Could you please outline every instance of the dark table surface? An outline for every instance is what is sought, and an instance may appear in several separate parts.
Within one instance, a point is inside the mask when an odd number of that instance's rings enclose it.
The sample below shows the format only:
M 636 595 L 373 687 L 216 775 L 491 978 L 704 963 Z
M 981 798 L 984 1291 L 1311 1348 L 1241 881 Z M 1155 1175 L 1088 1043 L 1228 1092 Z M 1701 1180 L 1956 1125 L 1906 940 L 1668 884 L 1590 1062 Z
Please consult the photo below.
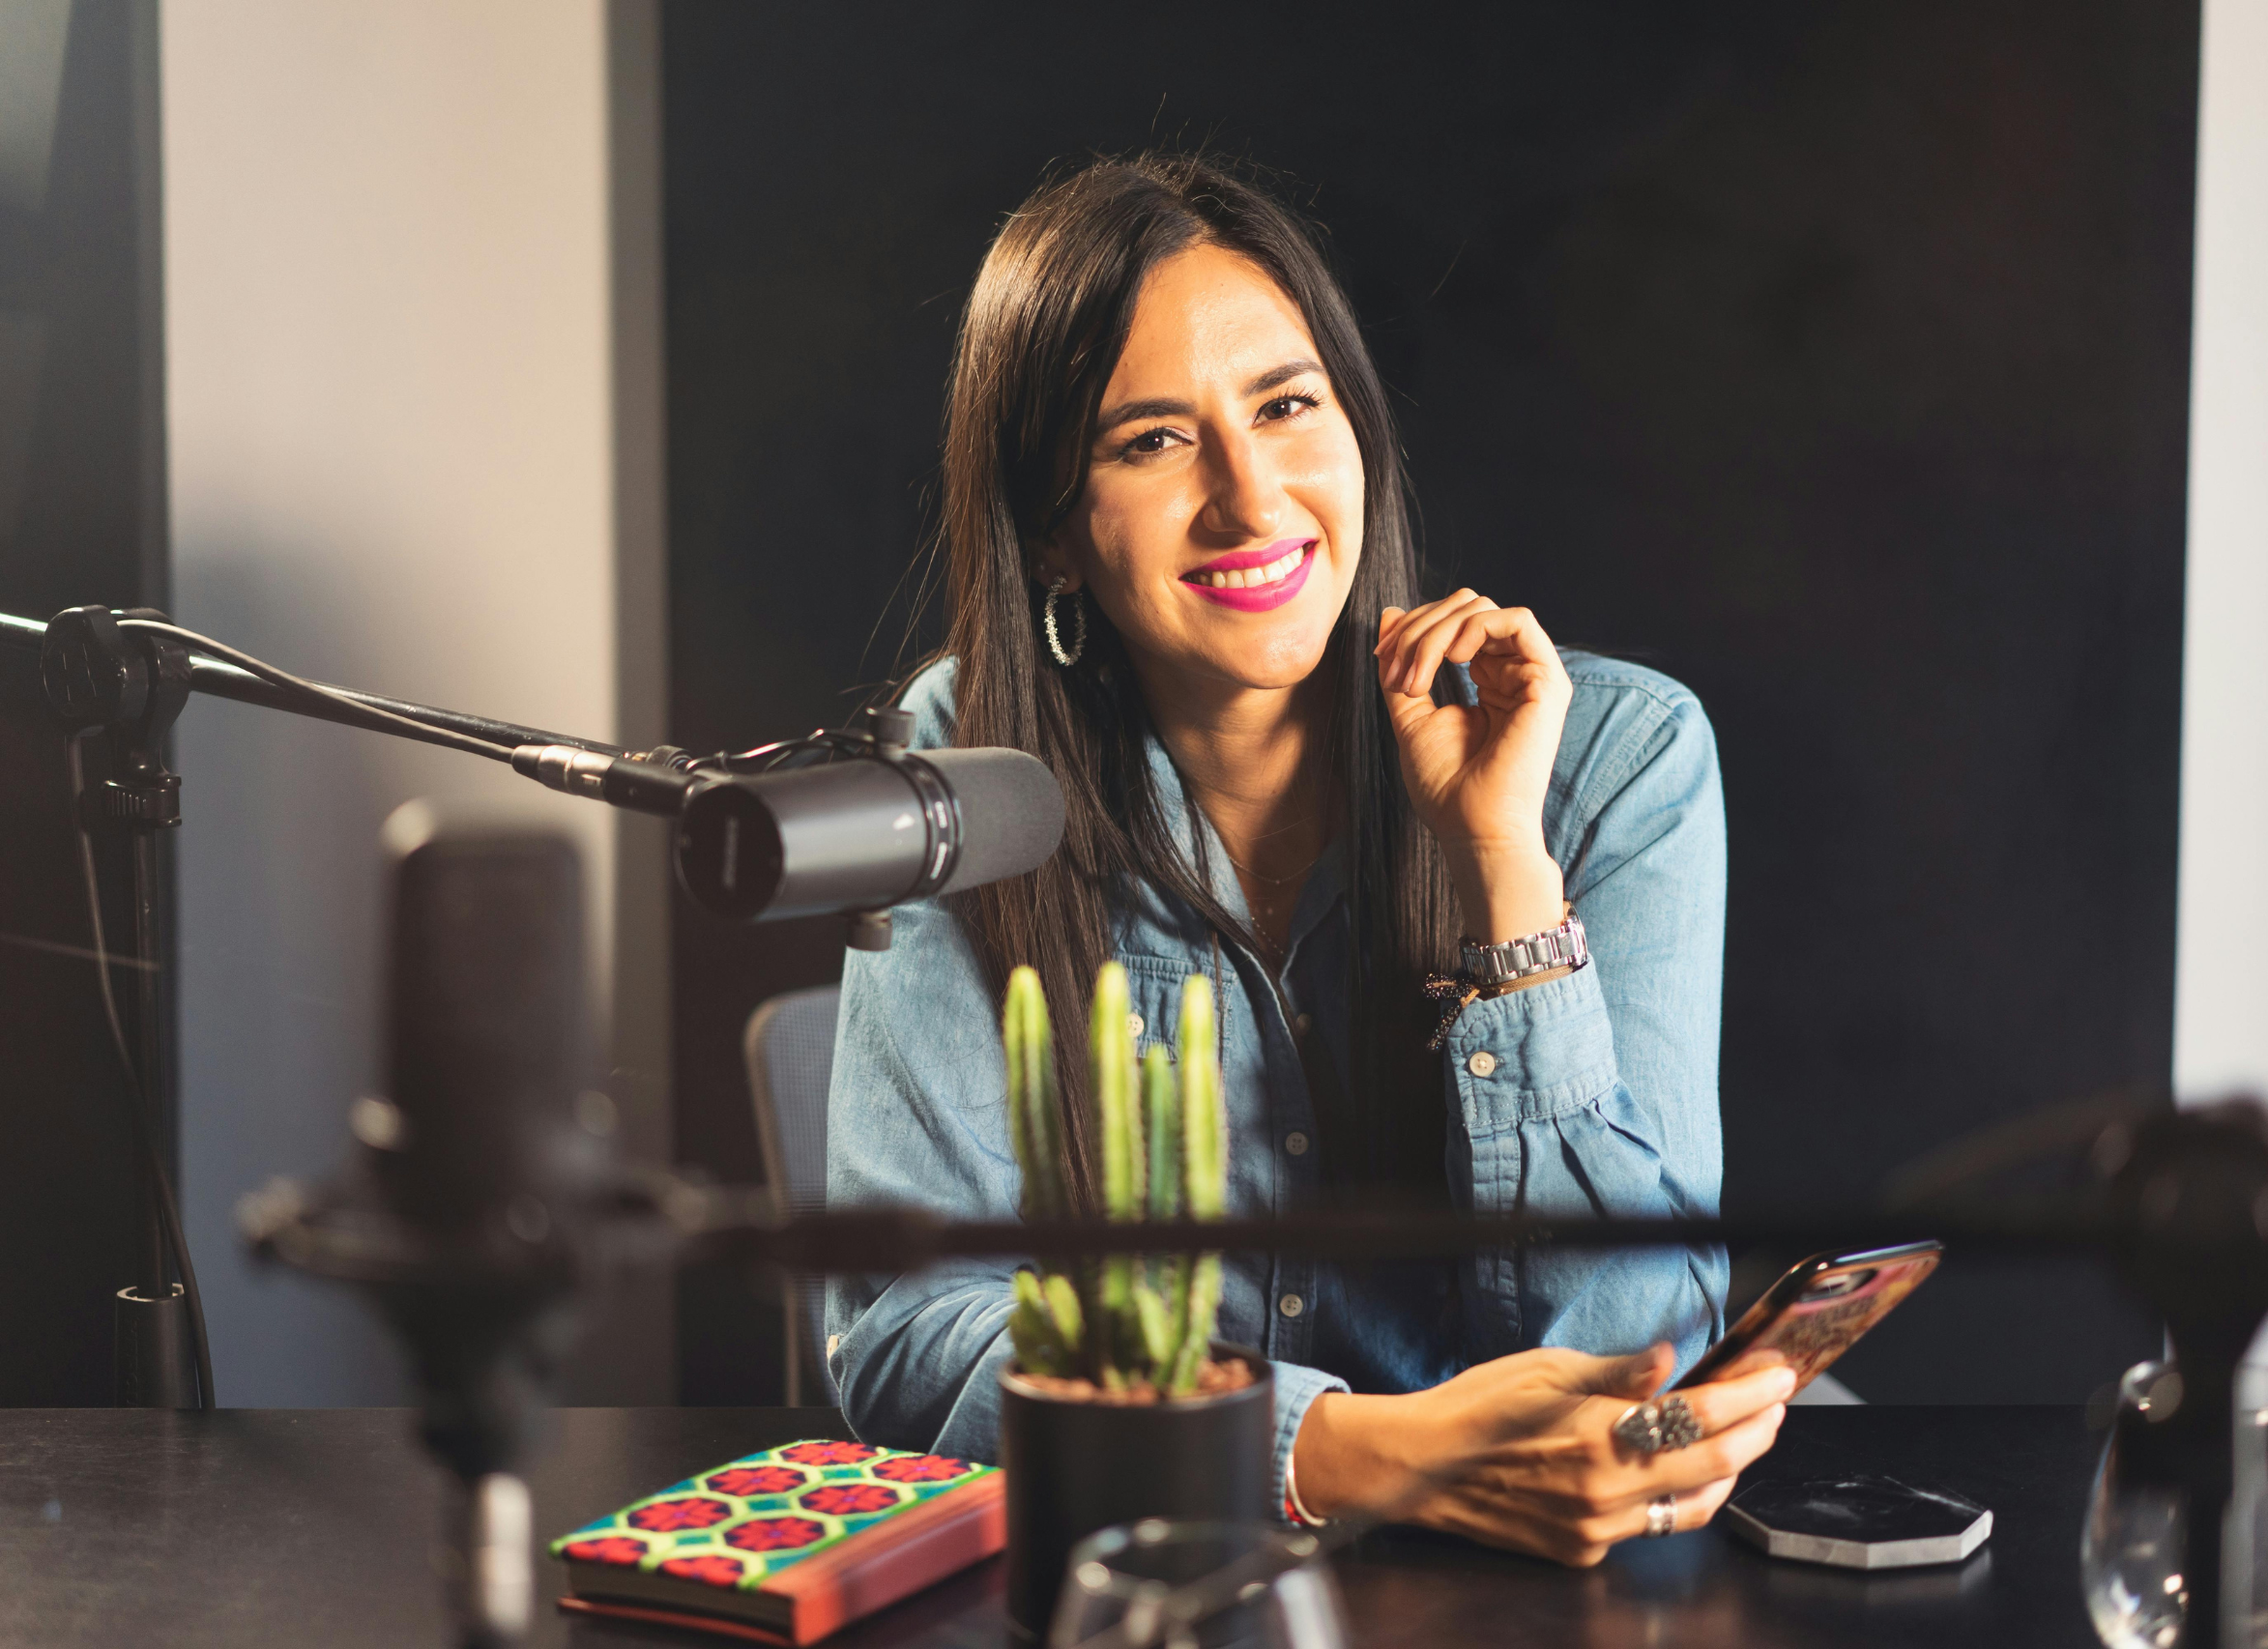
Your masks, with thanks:
M 0 1644 L 443 1646 L 449 1641 L 433 1562 L 443 1485 L 418 1447 L 409 1410 L 219 1411 L 0 1410 Z M 2093 1643 L 2078 1584 L 2078 1539 L 2096 1447 L 2076 1408 L 1826 1407 L 1791 1409 L 1778 1447 L 1754 1474 L 1804 1478 L 1869 1470 L 1958 1490 L 1994 1510 L 1993 1537 L 1963 1565 L 1874 1576 L 1771 1561 L 1712 1529 L 1619 1548 L 1600 1569 L 1584 1574 L 1404 1530 L 1374 1534 L 1338 1562 L 1356 1644 L 1771 1649 L 1784 1645 L 2084 1646 Z M 832 1411 L 767 1409 L 561 1409 L 531 1478 L 539 1534 L 550 1536 L 711 1464 L 799 1437 L 843 1434 Z M 940 1585 L 832 1640 L 843 1649 L 993 1647 L 1003 1640 L 998 1560 Z M 711 1644 L 725 1640 L 561 1616 L 554 1608 L 562 1566 L 545 1561 L 535 1645 Z

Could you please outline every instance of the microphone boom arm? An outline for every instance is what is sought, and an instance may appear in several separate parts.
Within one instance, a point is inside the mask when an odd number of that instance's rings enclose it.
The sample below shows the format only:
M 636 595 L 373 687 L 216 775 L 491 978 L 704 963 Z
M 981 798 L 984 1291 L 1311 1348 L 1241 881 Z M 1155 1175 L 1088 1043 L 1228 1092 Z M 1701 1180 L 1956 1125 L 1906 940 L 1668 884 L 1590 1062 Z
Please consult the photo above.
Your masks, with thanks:
M 357 717 L 350 708 L 267 680 L 225 660 L 190 653 L 189 689 L 193 692 L 419 741 L 447 744 L 446 738 L 423 738 L 414 730 Z M 481 715 L 424 705 L 326 683 L 314 682 L 324 693 L 448 734 L 499 745 L 507 752 L 524 745 L 560 745 L 618 758 L 632 754 L 601 741 L 515 724 Z M 0 612 L 0 648 L 38 654 L 46 644 L 51 624 Z

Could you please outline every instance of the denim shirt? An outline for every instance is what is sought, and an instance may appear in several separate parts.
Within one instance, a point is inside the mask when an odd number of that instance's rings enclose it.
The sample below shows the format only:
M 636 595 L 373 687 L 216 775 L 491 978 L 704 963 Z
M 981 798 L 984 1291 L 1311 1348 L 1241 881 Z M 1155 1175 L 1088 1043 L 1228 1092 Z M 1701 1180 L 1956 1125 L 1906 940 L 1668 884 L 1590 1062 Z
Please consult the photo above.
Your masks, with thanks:
M 1593 962 L 1581 971 L 1465 1008 L 1440 1054 L 1449 1198 L 1485 1213 L 1707 1215 L 1717 1212 L 1722 1162 L 1717 1083 L 1726 864 L 1722 793 L 1712 731 L 1695 695 L 1665 676 L 1630 663 L 1567 653 L 1574 691 L 1545 807 L 1546 837 L 1587 932 Z M 1276 1489 L 1306 1408 L 1324 1390 L 1398 1393 L 1427 1388 L 1480 1361 L 1543 1345 L 1619 1354 L 1668 1340 L 1684 1368 L 1721 1332 L 1728 1265 L 1720 1248 L 1591 1252 L 1540 1248 L 1438 1262 L 1348 1266 L 1296 1256 L 1229 1255 L 1217 1333 L 1272 1359 L 1276 1412 Z M 829 1204 L 908 1203 L 972 1221 L 1016 1219 L 1021 1179 L 1008 1134 L 998 1008 L 959 919 L 929 902 L 899 909 L 889 951 L 847 953 L 828 1115 Z M 1349 919 L 1339 854 L 1331 852 L 1311 872 L 1294 912 L 1283 973 L 1224 938 L 1220 1003 L 1232 1214 L 1262 1215 L 1315 1203 L 1323 1194 L 1321 1139 L 1296 1039 L 1311 1029 L 1346 1077 Z M 1000 1369 L 1010 1359 L 1011 1261 L 951 1260 L 913 1275 L 840 1277 L 829 1289 L 829 1359 L 848 1420 L 861 1439 L 979 1460 L 997 1459 Z M 1120 914 L 1115 953 L 1128 970 L 1140 1052 L 1175 1033 L 1182 980 L 1215 971 L 1214 940 L 1197 914 L 1146 885 Z M 951 743 L 951 660 L 920 674 L 905 695 L 920 748 Z M 1242 917 L 1246 904 L 1218 840 L 1199 814 L 1218 903 Z M 1153 737 L 1149 755 L 1167 819 L 1189 819 L 1176 768 Z

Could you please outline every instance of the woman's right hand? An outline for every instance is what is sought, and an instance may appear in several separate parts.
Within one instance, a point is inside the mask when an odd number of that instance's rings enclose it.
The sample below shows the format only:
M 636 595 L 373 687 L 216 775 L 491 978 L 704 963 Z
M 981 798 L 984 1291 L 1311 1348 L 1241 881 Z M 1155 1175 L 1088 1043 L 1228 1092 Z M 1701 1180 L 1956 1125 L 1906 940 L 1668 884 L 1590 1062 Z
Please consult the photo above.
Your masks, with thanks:
M 1319 1518 L 1367 1511 L 1577 1566 L 1593 1566 L 1615 1543 L 1646 1531 L 1648 1503 L 1674 1494 L 1678 1531 L 1702 1526 L 1726 1498 L 1742 1469 L 1771 1447 L 1795 1384 L 1785 1365 L 1681 1391 L 1705 1434 L 1689 1447 L 1640 1457 L 1615 1441 L 1610 1428 L 1634 1403 L 1653 1398 L 1675 1366 L 1671 1348 L 1664 1345 L 1631 1357 L 1603 1358 L 1553 1347 L 1516 1353 L 1480 1365 L 1429 1391 L 1400 1397 L 1325 1393 L 1310 1406 L 1294 1446 L 1300 1501 Z

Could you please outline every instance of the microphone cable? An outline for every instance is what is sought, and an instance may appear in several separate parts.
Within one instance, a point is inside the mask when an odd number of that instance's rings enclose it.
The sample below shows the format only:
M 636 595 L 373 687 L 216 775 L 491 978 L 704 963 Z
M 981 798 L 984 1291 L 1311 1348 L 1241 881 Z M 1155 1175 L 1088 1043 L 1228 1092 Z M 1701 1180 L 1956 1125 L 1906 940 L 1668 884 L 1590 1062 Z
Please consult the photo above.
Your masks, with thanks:
M 437 743 L 509 765 L 513 746 L 455 732 L 369 705 L 347 694 L 296 676 L 219 642 L 169 622 L 123 617 L 117 621 L 117 628 L 165 637 L 209 654 L 272 683 L 348 710 L 371 730 L 411 730 L 421 741 Z
M 100 901 L 100 888 L 91 841 L 82 813 L 84 778 L 78 735 L 66 739 L 74 829 L 88 908 L 101 996 L 113 1046 L 127 1082 L 127 1108 L 139 1153 L 156 1188 L 162 1232 L 180 1274 L 189 1316 L 202 1410 L 217 1408 L 209 1340 L 201 1295 L 172 1184 L 157 1146 L 148 1114 L 148 1091 L 131 1056 L 115 998 Z

